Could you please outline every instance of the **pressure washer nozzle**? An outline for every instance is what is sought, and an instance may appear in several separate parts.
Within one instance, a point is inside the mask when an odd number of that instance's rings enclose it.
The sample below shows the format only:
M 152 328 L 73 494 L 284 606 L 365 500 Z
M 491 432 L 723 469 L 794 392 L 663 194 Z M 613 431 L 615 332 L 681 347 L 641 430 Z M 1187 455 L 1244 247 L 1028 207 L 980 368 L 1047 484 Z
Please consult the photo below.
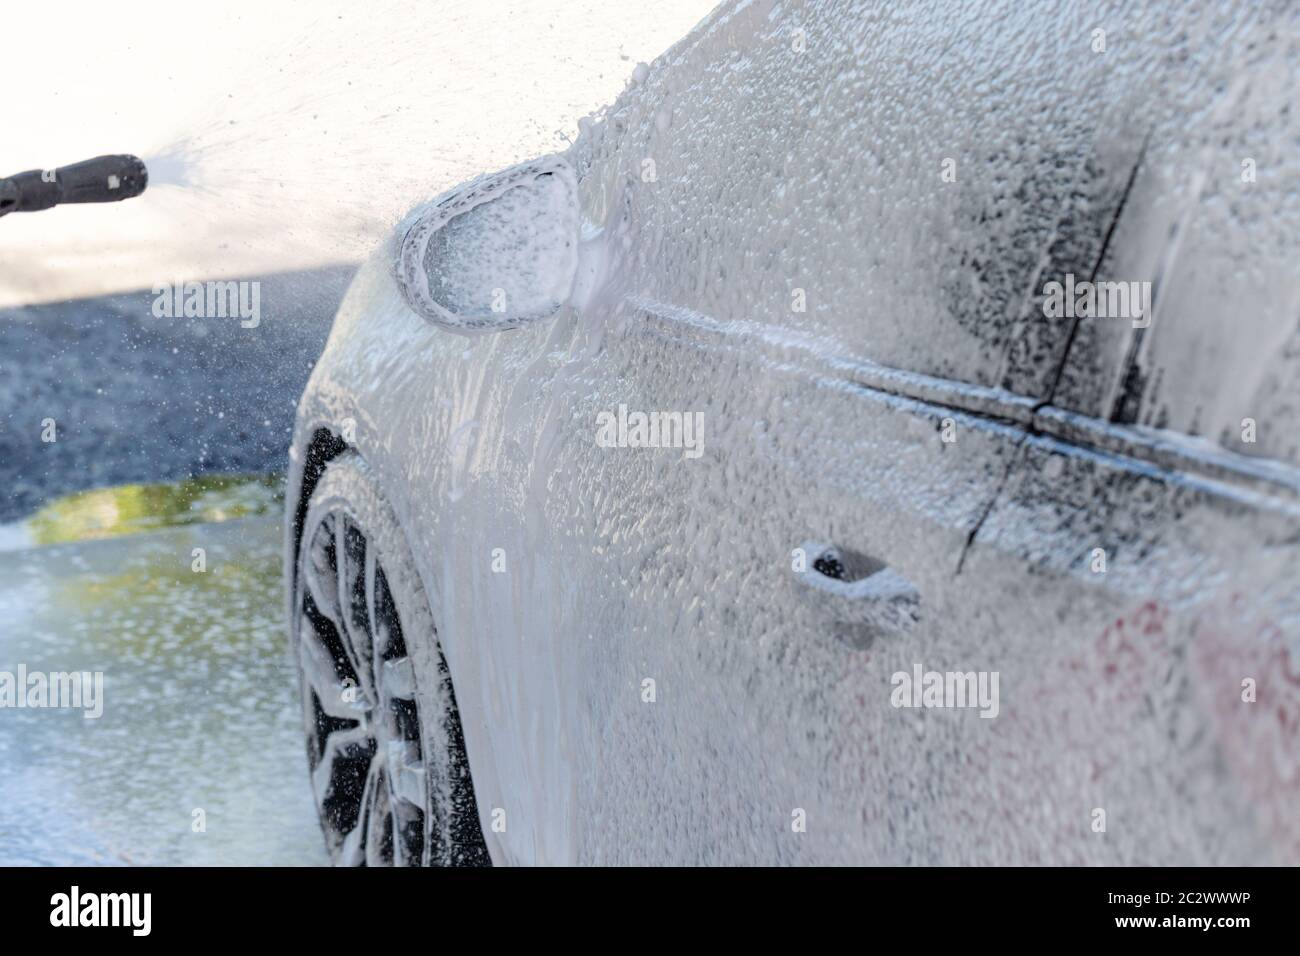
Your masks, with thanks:
M 67 203 L 95 203 L 120 201 L 140 195 L 148 184 L 148 172 L 143 162 L 133 155 L 106 155 L 67 166 L 49 170 L 30 170 L 0 180 L 0 216 L 13 212 L 36 211 Z

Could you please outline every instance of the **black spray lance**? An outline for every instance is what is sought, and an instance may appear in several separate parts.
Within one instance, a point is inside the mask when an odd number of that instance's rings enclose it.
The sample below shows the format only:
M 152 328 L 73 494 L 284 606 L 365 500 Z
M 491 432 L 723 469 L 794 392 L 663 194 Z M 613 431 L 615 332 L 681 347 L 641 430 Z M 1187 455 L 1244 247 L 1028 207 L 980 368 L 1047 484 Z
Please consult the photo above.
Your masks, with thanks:
M 0 217 L 12 212 L 36 211 L 67 203 L 96 203 L 120 201 L 140 195 L 147 187 L 148 175 L 144 162 L 132 155 L 106 155 L 67 166 L 50 170 L 30 170 L 0 180 Z

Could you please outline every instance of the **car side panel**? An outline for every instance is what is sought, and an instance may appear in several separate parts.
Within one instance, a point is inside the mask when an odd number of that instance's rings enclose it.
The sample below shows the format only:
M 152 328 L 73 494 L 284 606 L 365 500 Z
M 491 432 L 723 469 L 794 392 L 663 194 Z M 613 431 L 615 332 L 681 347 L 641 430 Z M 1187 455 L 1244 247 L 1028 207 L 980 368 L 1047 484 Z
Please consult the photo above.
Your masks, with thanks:
M 1003 492 L 976 536 L 960 577 L 969 584 L 970 612 L 994 622 L 986 654 L 1002 675 L 1003 712 L 991 748 L 971 754 L 973 796 L 1026 810 L 1026 814 L 989 819 L 993 846 L 1051 847 L 1054 863 L 1120 865 L 1294 865 L 1300 861 L 1300 831 L 1295 810 L 1300 793 L 1300 511 L 1294 493 L 1261 489 L 1037 434 L 1028 440 Z M 1003 607 L 985 597 L 1015 584 L 1022 599 Z

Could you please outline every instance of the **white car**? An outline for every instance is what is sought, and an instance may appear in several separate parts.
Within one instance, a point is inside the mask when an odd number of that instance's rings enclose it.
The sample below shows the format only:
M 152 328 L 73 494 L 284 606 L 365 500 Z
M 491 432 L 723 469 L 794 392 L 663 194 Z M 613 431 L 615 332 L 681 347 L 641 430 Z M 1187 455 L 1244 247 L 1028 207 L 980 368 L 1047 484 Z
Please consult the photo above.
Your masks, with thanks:
M 526 864 L 1155 864 L 1300 863 L 1300 199 L 1295 8 L 1158 2 L 1098 10 L 1090 3 L 869 4 L 739 0 L 722 6 L 651 66 L 565 152 L 477 179 L 414 211 L 356 275 L 300 406 L 291 454 L 285 563 L 293 646 L 300 665 L 312 779 L 330 852 L 339 863 Z

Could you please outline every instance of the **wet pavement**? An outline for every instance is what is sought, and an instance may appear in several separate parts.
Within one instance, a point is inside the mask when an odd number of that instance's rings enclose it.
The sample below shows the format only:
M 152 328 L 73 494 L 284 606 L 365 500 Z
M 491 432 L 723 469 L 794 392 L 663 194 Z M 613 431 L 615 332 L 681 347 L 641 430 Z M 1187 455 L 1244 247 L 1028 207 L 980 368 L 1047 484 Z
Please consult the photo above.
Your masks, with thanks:
M 0 673 L 103 672 L 102 716 L 87 720 L 88 708 L 0 707 L 0 865 L 43 864 L 324 864 L 326 859 L 308 784 L 295 672 L 288 658 L 280 581 L 280 515 L 272 484 L 258 480 L 222 485 L 209 483 L 105 489 L 55 503 L 24 524 L 0 528 Z M 202 549 L 205 570 L 195 570 L 196 549 Z

